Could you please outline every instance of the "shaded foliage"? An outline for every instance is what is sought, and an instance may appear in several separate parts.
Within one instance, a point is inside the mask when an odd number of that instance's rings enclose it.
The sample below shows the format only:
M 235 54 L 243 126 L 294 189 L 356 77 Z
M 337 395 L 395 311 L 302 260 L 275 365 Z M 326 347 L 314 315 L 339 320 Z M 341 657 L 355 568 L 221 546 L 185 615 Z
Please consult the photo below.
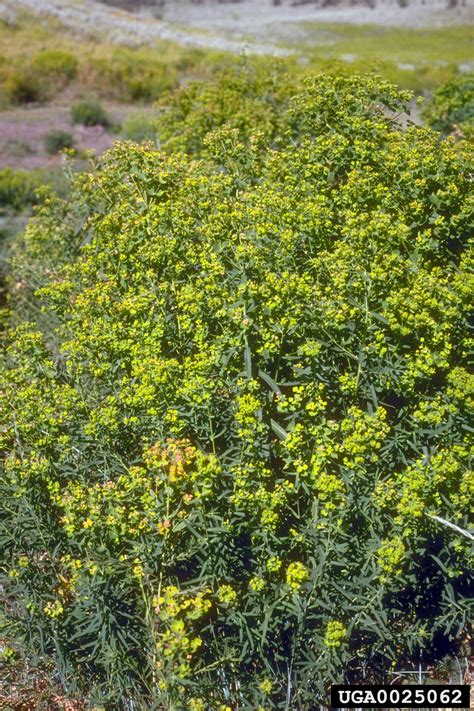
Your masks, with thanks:
M 424 118 L 430 126 L 446 135 L 455 134 L 459 138 L 473 139 L 474 135 L 474 74 L 468 74 L 453 78 L 435 90 L 431 99 L 427 104 L 424 111 Z

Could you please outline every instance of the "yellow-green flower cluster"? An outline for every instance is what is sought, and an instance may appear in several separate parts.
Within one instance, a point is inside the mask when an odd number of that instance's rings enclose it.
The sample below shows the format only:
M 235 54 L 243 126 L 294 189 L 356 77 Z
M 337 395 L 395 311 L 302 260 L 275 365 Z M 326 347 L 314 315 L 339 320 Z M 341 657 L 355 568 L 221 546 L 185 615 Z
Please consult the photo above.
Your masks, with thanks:
M 298 592 L 305 581 L 309 579 L 309 574 L 308 570 L 304 564 L 300 562 L 292 562 L 288 567 L 286 571 L 286 582 L 290 587 L 293 592 Z
M 217 596 L 218 600 L 221 604 L 228 605 L 232 605 L 236 602 L 237 598 L 237 593 L 233 587 L 226 584 L 224 584 L 218 587 Z
M 380 567 L 385 573 L 400 572 L 401 570 L 401 566 L 405 553 L 405 547 L 402 540 L 398 537 L 390 540 L 384 540 L 377 552 L 377 561 Z
M 156 630 L 155 634 L 156 652 L 156 668 L 166 683 L 166 675 L 170 672 L 182 678 L 188 676 L 191 670 L 191 664 L 193 657 L 203 644 L 202 638 L 194 633 L 195 622 L 207 614 L 213 605 L 208 597 L 210 590 L 200 590 L 194 596 L 181 592 L 177 586 L 168 586 L 153 598 L 154 611 L 156 616 Z
M 347 631 L 344 625 L 340 621 L 334 620 L 330 620 L 327 625 L 324 639 L 324 643 L 326 647 L 335 649 L 340 647 L 347 638 Z

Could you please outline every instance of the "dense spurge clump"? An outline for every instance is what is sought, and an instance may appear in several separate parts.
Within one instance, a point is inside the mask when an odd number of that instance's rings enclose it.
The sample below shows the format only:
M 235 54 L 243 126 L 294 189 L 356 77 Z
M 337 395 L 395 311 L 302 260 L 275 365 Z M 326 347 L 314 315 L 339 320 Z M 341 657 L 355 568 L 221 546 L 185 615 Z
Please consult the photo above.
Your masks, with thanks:
M 7 404 L 2 444 L 6 455 L 0 494 L 5 504 L 2 527 L 9 621 L 33 651 L 54 654 L 66 684 L 73 678 L 109 709 L 122 708 L 132 698 L 141 708 L 198 709 L 311 709 L 323 702 L 332 680 L 386 678 L 397 663 L 431 659 L 463 639 L 467 612 L 468 539 L 432 516 L 464 528 L 470 497 L 468 419 L 470 376 L 466 368 L 470 255 L 466 246 L 473 213 L 468 150 L 416 126 L 402 130 L 393 115 L 408 97 L 375 78 L 315 78 L 281 111 L 278 141 L 226 126 L 205 138 L 204 159 L 162 153 L 132 144 L 118 144 L 89 176 L 78 178 L 69 204 L 52 199 L 29 225 L 12 292 L 24 317 L 9 337 L 2 388 Z M 40 285 L 32 300 L 20 295 Z

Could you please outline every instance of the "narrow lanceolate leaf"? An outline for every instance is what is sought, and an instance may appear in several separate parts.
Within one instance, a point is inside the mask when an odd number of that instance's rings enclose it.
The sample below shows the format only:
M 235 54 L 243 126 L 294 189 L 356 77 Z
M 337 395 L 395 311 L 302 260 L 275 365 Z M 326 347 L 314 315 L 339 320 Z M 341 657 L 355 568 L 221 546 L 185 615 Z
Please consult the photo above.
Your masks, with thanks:
M 285 429 L 272 419 L 271 418 L 270 423 L 272 428 L 275 433 L 279 438 L 279 439 L 284 440 L 287 438 L 288 434 Z
M 474 541 L 474 535 L 469 531 L 460 527 L 454 523 L 450 522 L 443 518 L 436 515 L 426 514 L 427 516 L 452 529 L 469 539 Z
M 244 356 L 246 372 L 248 379 L 252 379 L 252 360 L 250 348 L 247 344 L 244 351 Z
M 259 370 L 258 374 L 260 378 L 266 382 L 276 395 L 281 395 L 281 391 L 277 384 L 276 383 L 269 375 L 265 373 L 261 370 Z

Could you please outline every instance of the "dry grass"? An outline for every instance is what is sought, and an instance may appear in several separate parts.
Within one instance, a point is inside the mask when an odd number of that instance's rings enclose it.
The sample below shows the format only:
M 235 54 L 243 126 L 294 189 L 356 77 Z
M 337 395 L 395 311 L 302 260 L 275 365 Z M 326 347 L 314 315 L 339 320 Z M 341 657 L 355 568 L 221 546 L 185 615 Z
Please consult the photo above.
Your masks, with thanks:
M 86 707 L 84 700 L 77 698 L 71 698 L 65 695 L 59 682 L 53 680 L 54 674 L 52 669 L 37 665 L 30 665 L 24 660 L 16 660 L 0 664 L 0 710 L 5 711 L 85 711 Z

